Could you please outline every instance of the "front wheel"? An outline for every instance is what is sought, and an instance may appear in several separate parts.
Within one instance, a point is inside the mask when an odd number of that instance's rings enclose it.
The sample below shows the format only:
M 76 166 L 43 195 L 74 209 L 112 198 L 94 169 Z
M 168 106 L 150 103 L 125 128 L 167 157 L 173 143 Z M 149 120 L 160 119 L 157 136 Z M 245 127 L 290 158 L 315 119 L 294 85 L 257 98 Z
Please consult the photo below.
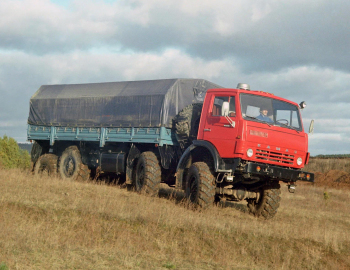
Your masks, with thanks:
M 66 148 L 64 152 L 62 154 L 59 161 L 59 174 L 62 179 L 74 181 L 74 180 L 83 181 L 88 180 L 90 176 L 90 171 L 87 165 L 83 164 L 81 159 L 81 155 L 79 150 L 77 146 L 71 146 Z
M 277 212 L 278 206 L 279 208 L 281 198 L 280 197 L 281 192 L 280 189 L 280 184 L 278 183 L 275 183 L 267 185 L 259 190 L 259 197 L 256 201 L 256 199 L 248 199 L 248 209 L 251 214 L 257 217 L 262 217 L 266 219 L 270 219 L 270 218 L 274 217 Z
M 149 151 L 142 153 L 138 159 L 136 166 L 134 170 L 133 184 L 136 191 L 140 193 L 144 192 L 152 196 L 158 195 L 161 178 L 161 169 L 158 158 L 153 152 Z
M 186 185 L 186 196 L 190 203 L 191 204 L 196 207 L 206 208 L 213 204 L 215 200 L 215 178 L 207 163 L 203 162 L 197 162 L 192 164 L 188 171 Z

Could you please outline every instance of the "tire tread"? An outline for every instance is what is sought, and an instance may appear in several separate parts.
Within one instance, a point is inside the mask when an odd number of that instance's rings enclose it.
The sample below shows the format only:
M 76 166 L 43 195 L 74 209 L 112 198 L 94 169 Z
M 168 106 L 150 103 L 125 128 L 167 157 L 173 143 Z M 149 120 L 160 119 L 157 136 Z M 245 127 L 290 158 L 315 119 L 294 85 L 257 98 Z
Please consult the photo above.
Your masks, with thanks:
M 264 217 L 265 219 L 269 219 L 275 216 L 280 205 L 280 201 L 281 199 L 280 195 L 281 193 L 280 188 L 280 184 L 278 183 L 273 183 L 268 185 L 261 191 L 260 196 L 260 202 L 256 203 L 252 201 L 248 201 L 248 209 L 249 213 L 257 217 Z
M 158 158 L 157 157 L 154 153 L 150 151 L 146 151 L 141 154 L 141 155 L 144 160 L 145 164 L 144 165 L 144 185 L 139 192 L 144 192 L 148 194 L 149 195 L 154 196 L 158 195 L 161 179 L 161 169 Z
M 43 172 L 39 169 L 41 169 L 41 165 L 44 163 L 46 163 L 49 169 L 49 170 L 48 174 L 51 176 L 55 176 L 57 175 L 58 161 L 58 157 L 54 154 L 48 153 L 50 154 L 45 154 L 40 156 L 37 160 L 34 167 L 34 174 L 40 174 Z
M 213 175 L 212 171 L 209 165 L 205 162 L 195 162 L 197 163 L 193 163 L 191 167 L 193 166 L 198 173 L 199 179 L 198 187 L 199 191 L 197 198 L 197 202 L 191 202 L 203 209 L 207 208 L 211 205 L 212 205 L 215 199 L 215 179 Z M 190 199 L 190 194 L 188 190 L 186 196 Z
M 58 171 L 60 174 L 61 178 L 69 180 L 78 181 L 85 181 L 89 180 L 91 171 L 90 170 L 87 165 L 83 164 L 82 162 L 81 155 L 79 149 L 76 145 L 71 145 L 65 149 L 60 157 L 58 162 L 59 166 Z M 78 170 L 74 177 L 70 178 L 65 177 L 64 173 L 60 171 L 60 166 L 62 161 L 63 162 L 62 158 L 65 154 L 70 152 L 71 156 L 75 155 L 77 157 L 78 161 Z

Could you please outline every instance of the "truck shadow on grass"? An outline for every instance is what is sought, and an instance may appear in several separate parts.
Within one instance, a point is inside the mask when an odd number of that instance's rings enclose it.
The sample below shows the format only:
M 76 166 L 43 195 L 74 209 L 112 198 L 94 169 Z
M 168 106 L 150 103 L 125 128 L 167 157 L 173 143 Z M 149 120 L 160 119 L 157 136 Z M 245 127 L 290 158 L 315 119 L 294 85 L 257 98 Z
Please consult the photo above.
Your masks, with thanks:
M 179 191 L 172 188 L 163 187 L 159 189 L 159 197 L 174 201 L 176 205 L 177 204 L 181 204 L 186 205 L 188 206 L 188 202 L 186 198 L 185 194 L 183 191 Z M 242 212 L 247 213 L 248 211 L 246 204 L 223 200 L 218 203 L 215 204 L 215 207 L 224 208 L 232 208 L 238 210 Z
M 190 207 L 184 192 L 180 190 L 176 190 L 176 189 L 165 184 L 161 184 L 158 195 L 159 198 L 163 198 L 172 201 L 178 205 L 182 205 L 186 207 Z M 246 204 L 241 202 L 234 202 L 222 200 L 214 205 L 215 207 L 224 208 L 232 208 L 238 210 L 247 214 L 248 210 Z M 135 192 L 134 188 L 130 185 L 126 185 L 123 180 L 117 177 L 112 177 L 110 178 L 100 178 L 99 181 L 103 182 L 108 185 L 117 186 L 121 188 L 126 189 L 130 192 Z

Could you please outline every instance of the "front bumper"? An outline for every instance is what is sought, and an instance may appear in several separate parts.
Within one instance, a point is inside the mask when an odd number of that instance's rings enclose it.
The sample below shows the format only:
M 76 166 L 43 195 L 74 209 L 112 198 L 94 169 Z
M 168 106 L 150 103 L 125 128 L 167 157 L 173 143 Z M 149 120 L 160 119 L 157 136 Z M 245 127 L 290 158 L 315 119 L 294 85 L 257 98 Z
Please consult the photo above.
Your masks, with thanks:
M 270 165 L 262 163 L 256 163 L 248 162 L 244 168 L 243 172 L 246 173 L 257 176 L 266 176 L 274 179 L 288 182 L 292 181 L 294 182 L 298 180 L 310 182 L 314 182 L 314 174 L 312 173 L 296 170 L 285 168 Z

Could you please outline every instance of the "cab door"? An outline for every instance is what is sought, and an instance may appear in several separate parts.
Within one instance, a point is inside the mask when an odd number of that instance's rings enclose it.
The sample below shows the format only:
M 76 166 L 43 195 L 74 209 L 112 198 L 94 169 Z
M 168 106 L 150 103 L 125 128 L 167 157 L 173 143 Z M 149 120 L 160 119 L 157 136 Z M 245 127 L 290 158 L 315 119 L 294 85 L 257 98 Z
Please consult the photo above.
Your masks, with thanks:
M 232 157 L 234 152 L 236 140 L 238 133 L 236 125 L 237 125 L 236 114 L 236 97 L 233 95 L 213 95 L 209 109 L 208 116 L 205 122 L 203 132 L 203 139 L 212 143 L 217 149 L 221 157 L 226 158 Z

